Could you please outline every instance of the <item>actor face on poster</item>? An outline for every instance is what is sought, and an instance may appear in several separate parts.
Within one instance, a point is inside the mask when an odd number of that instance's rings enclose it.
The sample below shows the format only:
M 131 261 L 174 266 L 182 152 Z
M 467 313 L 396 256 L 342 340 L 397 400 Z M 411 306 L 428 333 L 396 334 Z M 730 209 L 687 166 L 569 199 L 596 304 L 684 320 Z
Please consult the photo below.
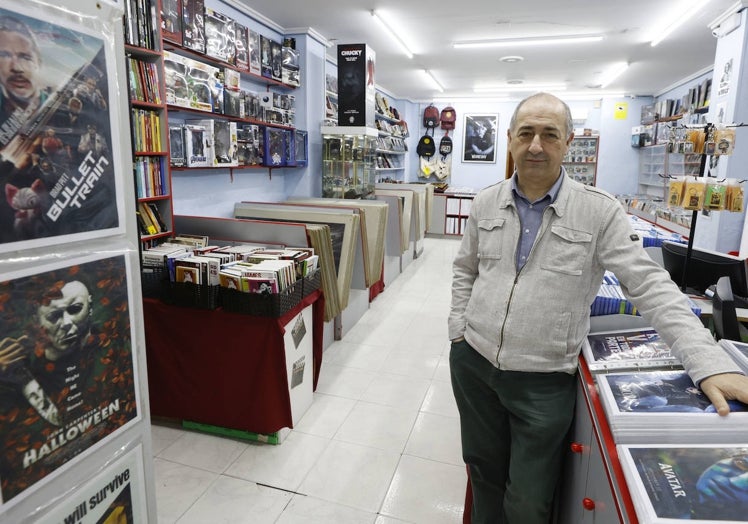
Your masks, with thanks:
M 0 314 L 0 483 L 2 497 L 6 502 L 132 419 L 137 415 L 130 335 L 130 323 L 124 261 L 123 257 L 115 257 L 0 283 L 0 298 L 7 305 Z
M 46 238 L 45 245 L 64 235 L 113 229 L 119 226 L 113 159 L 109 147 L 112 141 L 108 94 L 107 54 L 104 41 L 59 25 L 0 8 L 0 188 L 6 193 L 0 196 L 0 250 L 14 249 L 3 244 Z

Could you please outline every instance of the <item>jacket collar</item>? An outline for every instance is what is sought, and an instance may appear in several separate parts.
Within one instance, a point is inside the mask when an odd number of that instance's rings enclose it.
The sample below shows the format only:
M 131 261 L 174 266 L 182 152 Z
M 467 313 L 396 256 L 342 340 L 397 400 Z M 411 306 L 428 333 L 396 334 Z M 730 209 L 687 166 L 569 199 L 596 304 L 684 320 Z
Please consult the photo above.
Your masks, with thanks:
M 572 192 L 579 183 L 568 177 L 563 165 L 561 169 L 562 182 L 555 200 L 549 207 L 554 210 L 557 216 L 561 217 L 564 215 Z M 512 190 L 513 186 L 512 179 L 508 179 L 502 185 L 499 200 L 499 207 L 504 208 L 514 206 L 514 199 Z

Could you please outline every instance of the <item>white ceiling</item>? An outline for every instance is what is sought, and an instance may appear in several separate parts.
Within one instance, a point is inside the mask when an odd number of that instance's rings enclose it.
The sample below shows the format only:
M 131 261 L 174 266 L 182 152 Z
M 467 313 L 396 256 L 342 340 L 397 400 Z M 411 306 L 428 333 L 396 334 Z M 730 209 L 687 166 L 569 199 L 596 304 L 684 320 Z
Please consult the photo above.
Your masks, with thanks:
M 568 84 L 566 92 L 595 92 L 606 69 L 615 62 L 628 61 L 630 68 L 608 87 L 606 91 L 634 95 L 654 95 L 713 66 L 717 41 L 708 25 L 739 2 L 735 0 L 699 0 L 704 6 L 700 12 L 656 47 L 649 46 L 652 36 L 692 0 L 629 0 L 622 2 L 607 0 L 532 0 L 511 2 L 495 0 L 274 0 L 233 0 L 234 5 L 243 4 L 285 29 L 311 28 L 330 42 L 328 56 L 334 59 L 336 43 L 366 43 L 376 52 L 376 84 L 394 97 L 422 101 L 445 97 L 477 96 L 472 91 L 474 86 L 504 84 L 510 80 L 521 80 L 527 84 Z M 604 34 L 604 41 L 592 44 L 569 44 L 550 47 L 505 48 L 461 50 L 451 48 L 454 41 L 571 34 Z M 370 13 L 373 8 L 382 14 L 409 45 L 415 56 L 409 60 L 382 30 Z M 440 94 L 422 75 L 422 69 L 430 69 L 446 90 Z M 502 63 L 499 58 L 506 55 L 521 55 L 525 60 L 512 64 Z

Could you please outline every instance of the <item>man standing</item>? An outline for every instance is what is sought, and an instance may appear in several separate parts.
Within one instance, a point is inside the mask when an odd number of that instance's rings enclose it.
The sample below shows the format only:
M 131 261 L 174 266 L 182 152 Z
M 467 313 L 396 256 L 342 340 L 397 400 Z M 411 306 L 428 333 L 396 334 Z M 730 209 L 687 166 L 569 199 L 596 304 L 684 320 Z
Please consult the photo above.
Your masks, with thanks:
M 473 496 L 472 519 L 473 524 L 548 524 L 563 459 L 563 443 L 573 420 L 576 387 L 575 376 L 581 344 L 589 331 L 589 311 L 606 269 L 615 273 L 629 297 L 683 363 L 694 383 L 700 386 L 722 416 L 729 412 L 726 398 L 748 402 L 748 382 L 693 313 L 667 272 L 651 260 L 632 230 L 623 208 L 610 194 L 571 180 L 560 165 L 574 135 L 570 108 L 557 97 L 542 92 L 520 102 L 509 124 L 508 144 L 517 169 L 511 178 L 482 190 L 474 200 L 461 246 L 455 260 L 449 328 L 452 385 L 460 414 L 463 457 L 469 469 Z

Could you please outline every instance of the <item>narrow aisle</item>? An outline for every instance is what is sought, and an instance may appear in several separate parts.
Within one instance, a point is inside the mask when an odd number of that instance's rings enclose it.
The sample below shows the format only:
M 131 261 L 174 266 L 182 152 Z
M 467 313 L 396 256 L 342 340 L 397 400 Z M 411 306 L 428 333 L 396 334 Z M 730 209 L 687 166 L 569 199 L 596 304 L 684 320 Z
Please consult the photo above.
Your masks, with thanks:
M 447 326 L 452 260 L 459 245 L 459 238 L 425 238 L 423 253 L 373 301 L 361 320 L 325 351 L 321 374 L 311 407 L 282 444 L 270 445 L 219 437 L 153 424 L 153 439 L 159 523 L 207 523 L 205 522 L 302 524 L 395 524 L 399 523 L 460 524 L 467 476 L 460 454 L 459 423 L 449 380 Z

